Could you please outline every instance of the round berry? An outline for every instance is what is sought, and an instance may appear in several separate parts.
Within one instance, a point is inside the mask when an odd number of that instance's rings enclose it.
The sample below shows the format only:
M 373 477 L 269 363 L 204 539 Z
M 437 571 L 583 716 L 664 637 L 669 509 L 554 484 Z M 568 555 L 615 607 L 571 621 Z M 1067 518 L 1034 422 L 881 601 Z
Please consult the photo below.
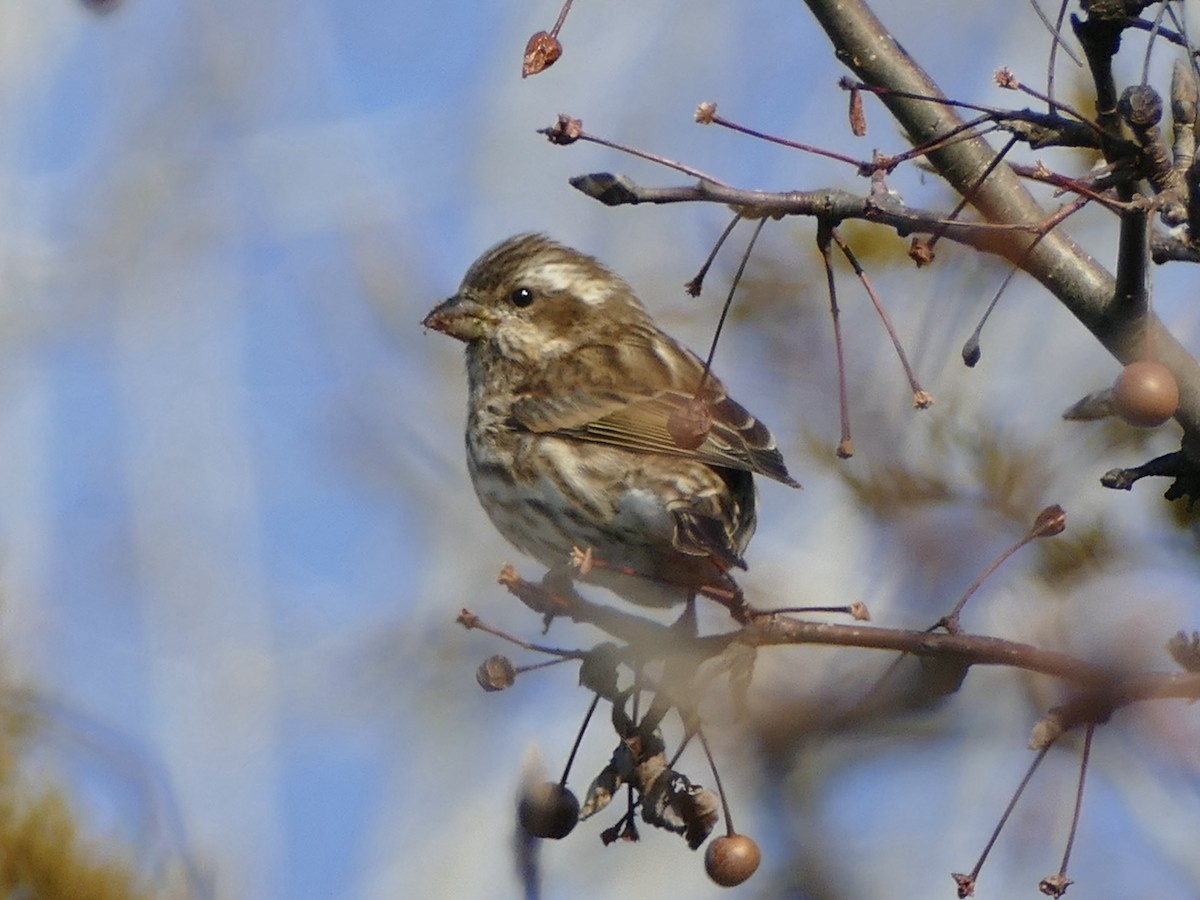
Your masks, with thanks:
M 748 836 L 736 833 L 716 838 L 710 843 L 705 853 L 705 868 L 710 879 L 720 886 L 729 887 L 741 884 L 753 875 L 761 862 L 761 853 L 755 841 Z
M 547 781 L 531 785 L 524 790 L 518 804 L 518 820 L 523 829 L 533 837 L 559 839 L 566 837 L 573 829 L 578 821 L 580 809 L 579 801 L 571 791 L 559 783 Z
M 672 439 L 678 447 L 684 450 L 694 450 L 704 443 L 712 427 L 712 416 L 706 403 L 699 399 L 693 398 L 687 400 L 672 410 L 667 420 L 667 430 Z
M 1126 423 L 1139 427 L 1153 427 L 1163 423 L 1173 416 L 1179 403 L 1179 389 L 1172 372 L 1160 363 L 1146 360 L 1131 363 L 1124 368 L 1113 386 L 1113 411 Z
M 478 666 L 476 674 L 477 681 L 484 690 L 490 692 L 500 691 L 512 686 L 515 682 L 517 673 L 512 663 L 505 655 L 493 655 Z

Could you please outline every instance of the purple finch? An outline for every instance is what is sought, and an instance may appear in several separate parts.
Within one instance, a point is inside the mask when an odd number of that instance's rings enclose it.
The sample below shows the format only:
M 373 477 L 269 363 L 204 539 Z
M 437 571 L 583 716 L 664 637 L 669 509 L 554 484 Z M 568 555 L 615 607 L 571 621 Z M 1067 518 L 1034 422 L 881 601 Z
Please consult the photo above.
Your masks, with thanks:
M 658 328 L 626 282 L 590 257 L 534 233 L 512 237 L 489 250 L 471 266 L 454 296 L 433 308 L 422 324 L 465 342 L 469 387 L 466 439 L 468 467 L 479 500 L 495 526 L 514 546 L 555 570 L 564 571 L 574 549 L 590 550 L 598 563 L 575 575 L 639 604 L 665 606 L 699 593 L 740 598 L 728 569 L 746 566 L 742 557 L 756 524 L 754 473 L 795 486 L 768 429 L 729 396 L 699 358 Z

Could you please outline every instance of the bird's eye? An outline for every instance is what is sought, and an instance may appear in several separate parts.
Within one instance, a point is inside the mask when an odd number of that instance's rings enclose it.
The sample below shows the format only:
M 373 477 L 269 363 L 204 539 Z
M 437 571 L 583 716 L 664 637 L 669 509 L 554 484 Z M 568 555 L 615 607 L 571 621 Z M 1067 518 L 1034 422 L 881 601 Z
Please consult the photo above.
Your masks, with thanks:
M 526 287 L 521 287 L 512 291 L 510 298 L 512 304 L 520 308 L 527 307 L 533 303 L 535 296 L 532 290 Z

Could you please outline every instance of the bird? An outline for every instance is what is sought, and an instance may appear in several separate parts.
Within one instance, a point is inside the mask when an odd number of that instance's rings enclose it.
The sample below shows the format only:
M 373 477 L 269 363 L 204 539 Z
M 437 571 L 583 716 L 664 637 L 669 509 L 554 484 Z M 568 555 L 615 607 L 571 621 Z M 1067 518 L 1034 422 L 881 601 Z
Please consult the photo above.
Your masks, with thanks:
M 701 359 L 659 328 L 627 282 L 594 258 L 537 233 L 525 233 L 495 244 L 469 267 L 456 293 L 427 313 L 421 324 L 465 343 L 469 408 L 465 436 L 468 469 L 477 497 L 494 526 L 514 546 L 558 574 L 568 570 L 574 554 L 574 578 L 609 589 L 621 598 L 644 607 L 668 607 L 704 594 L 735 608 L 744 602 L 729 570 L 747 567 L 743 556 L 757 525 L 755 474 L 796 488 L 770 430 L 730 396 Z

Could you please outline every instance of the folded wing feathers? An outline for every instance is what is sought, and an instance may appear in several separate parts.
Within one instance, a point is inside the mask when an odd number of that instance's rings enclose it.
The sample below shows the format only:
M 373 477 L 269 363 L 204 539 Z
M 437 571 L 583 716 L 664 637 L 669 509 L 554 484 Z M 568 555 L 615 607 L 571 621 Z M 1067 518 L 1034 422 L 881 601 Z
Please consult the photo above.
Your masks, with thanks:
M 725 394 L 710 400 L 713 423 L 707 443 L 712 442 L 748 460 L 748 465 L 737 466 L 769 477 L 792 486 L 800 486 L 788 475 L 783 459 L 769 430 L 743 407 Z
M 693 354 L 683 352 L 671 358 L 675 365 L 660 373 L 676 384 L 669 389 L 652 388 L 620 352 L 633 342 L 627 336 L 627 344 L 600 348 L 614 355 L 607 361 L 623 374 L 602 385 L 593 383 L 566 393 L 555 393 L 550 386 L 567 379 L 549 379 L 528 388 L 528 393 L 511 407 L 514 426 L 537 433 L 552 433 L 650 453 L 661 453 L 700 460 L 710 465 L 754 472 L 798 488 L 799 484 L 790 477 L 770 431 L 737 402 L 728 397 L 720 382 L 710 376 L 700 397 L 707 403 L 712 421 L 710 432 L 696 449 L 681 448 L 667 429 L 672 412 L 691 400 L 695 383 L 702 377 L 703 363 Z
M 690 399 L 687 395 L 668 392 L 655 397 L 634 402 L 580 426 L 554 429 L 567 435 L 631 449 L 697 459 L 711 465 L 751 471 L 793 486 L 798 485 L 788 474 L 781 455 L 769 430 L 737 403 L 722 395 L 711 408 L 712 426 L 705 440 L 695 449 L 681 448 L 668 431 L 667 423 L 671 412 Z

